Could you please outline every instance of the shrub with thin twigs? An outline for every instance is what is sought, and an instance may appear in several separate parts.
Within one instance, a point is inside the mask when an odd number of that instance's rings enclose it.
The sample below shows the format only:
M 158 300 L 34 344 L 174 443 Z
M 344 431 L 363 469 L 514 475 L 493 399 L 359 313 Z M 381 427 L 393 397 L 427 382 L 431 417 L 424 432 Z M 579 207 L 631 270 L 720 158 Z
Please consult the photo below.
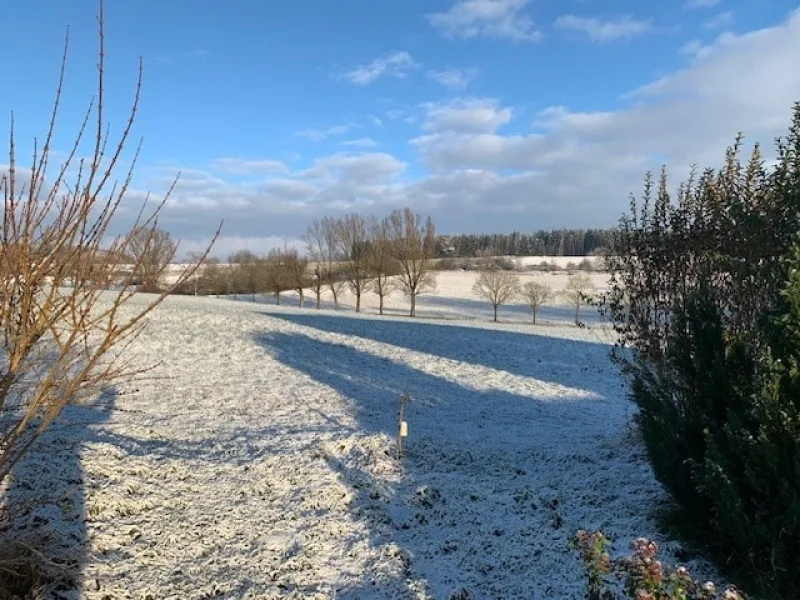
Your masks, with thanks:
M 130 305 L 137 292 L 134 275 L 142 272 L 144 258 L 134 256 L 135 240 L 146 246 L 159 234 L 157 218 L 169 194 L 147 215 L 143 206 L 129 233 L 112 237 L 118 211 L 131 184 L 133 165 L 119 182 L 114 177 L 138 108 L 142 70 L 141 62 L 133 104 L 125 127 L 118 141 L 109 140 L 104 111 L 104 33 L 103 4 L 99 2 L 99 49 L 97 101 L 88 109 L 65 161 L 53 172 L 47 173 L 53 156 L 52 143 L 58 116 L 65 74 L 68 43 L 64 49 L 58 86 L 48 129 L 42 145 L 35 144 L 29 176 L 18 167 L 13 116 L 9 136 L 9 168 L 0 181 L 4 213 L 0 241 L 0 484 L 4 483 L 13 468 L 68 404 L 78 402 L 106 388 L 146 371 L 125 361 L 125 350 L 141 331 L 146 318 L 174 288 L 191 278 L 198 265 L 186 269 L 172 286 L 149 297 L 145 305 Z M 25 568 L 16 568 L 15 563 L 0 556 L 0 567 L 8 584 L 15 573 L 26 579 Z M 147 264 L 147 275 L 157 281 L 175 253 L 159 258 L 160 269 Z M 78 158 L 78 147 L 93 128 L 94 140 L 89 158 Z

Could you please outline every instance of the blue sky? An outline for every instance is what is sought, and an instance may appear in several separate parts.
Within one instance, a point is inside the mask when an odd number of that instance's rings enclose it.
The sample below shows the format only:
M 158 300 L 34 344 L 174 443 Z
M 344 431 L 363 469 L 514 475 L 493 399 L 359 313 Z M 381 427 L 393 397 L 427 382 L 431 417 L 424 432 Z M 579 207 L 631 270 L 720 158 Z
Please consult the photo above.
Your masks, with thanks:
M 125 123 L 140 55 L 144 61 L 144 86 L 133 137 L 145 139 L 129 204 L 140 202 L 147 190 L 160 194 L 179 170 L 183 176 L 160 222 L 192 248 L 203 241 L 222 217 L 226 220 L 219 255 L 245 246 L 258 251 L 300 236 L 312 218 L 351 212 L 380 215 L 404 204 L 432 217 L 442 233 L 614 225 L 646 170 L 668 161 L 678 180 L 692 163 L 713 164 L 739 129 L 766 143 L 785 129 L 793 101 L 800 100 L 800 72 L 792 57 L 800 56 L 800 6 L 796 0 L 680 0 L 651 3 L 628 0 L 296 0 L 292 2 L 183 0 L 170 2 L 106 0 L 107 115 L 115 132 Z M 6 46 L 15 49 L 0 56 L 0 67 L 14 83 L 14 94 L 0 94 L 0 127 L 6 128 L 13 109 L 20 145 L 43 133 L 54 89 L 65 28 L 70 27 L 69 66 L 56 149 L 64 152 L 94 90 L 97 37 L 95 0 L 12 2 L 4 10 Z

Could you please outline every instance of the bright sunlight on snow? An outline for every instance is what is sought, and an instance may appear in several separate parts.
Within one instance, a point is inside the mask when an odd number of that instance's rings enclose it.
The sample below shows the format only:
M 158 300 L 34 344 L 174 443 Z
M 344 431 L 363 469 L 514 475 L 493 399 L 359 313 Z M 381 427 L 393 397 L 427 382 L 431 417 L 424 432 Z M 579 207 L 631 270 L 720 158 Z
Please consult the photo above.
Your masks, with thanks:
M 500 309 L 519 323 L 490 325 L 487 305 L 464 294 L 470 275 L 449 273 L 440 283 L 440 294 L 423 299 L 420 312 L 448 316 L 450 320 L 409 319 L 204 298 L 172 297 L 154 313 L 145 333 L 130 350 L 139 364 L 159 364 L 147 379 L 103 395 L 94 406 L 69 406 L 61 420 L 17 469 L 19 481 L 39 481 L 38 487 L 12 486 L 13 505 L 23 500 L 15 525 L 20 531 L 34 524 L 63 538 L 65 547 L 82 547 L 84 567 L 83 592 L 64 592 L 63 598 L 333 598 L 346 599 L 451 598 L 584 598 L 586 582 L 567 540 L 579 528 L 603 529 L 624 553 L 631 539 L 645 534 L 660 540 L 652 512 L 664 498 L 629 424 L 632 410 L 608 353 L 609 333 L 596 323 L 582 330 L 569 324 L 570 310 L 551 307 L 548 326 L 529 326 L 521 307 Z M 400 461 L 393 456 L 400 394 L 412 397 L 406 412 L 409 432 Z M 25 513 L 24 500 L 47 496 L 44 506 Z M 666 559 L 674 558 L 675 544 L 663 543 Z M 709 568 L 694 564 L 698 576 Z

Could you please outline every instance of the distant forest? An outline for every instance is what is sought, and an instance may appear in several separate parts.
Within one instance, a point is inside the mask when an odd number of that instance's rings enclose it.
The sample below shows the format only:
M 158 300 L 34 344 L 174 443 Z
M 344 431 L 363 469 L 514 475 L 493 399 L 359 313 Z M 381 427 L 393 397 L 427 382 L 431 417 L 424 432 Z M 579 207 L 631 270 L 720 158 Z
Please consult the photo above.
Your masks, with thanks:
M 482 234 L 438 235 L 436 242 L 436 253 L 438 258 L 453 257 L 497 256 L 590 256 L 600 254 L 609 246 L 614 229 L 565 229 L 563 230 L 540 230 L 532 233 Z

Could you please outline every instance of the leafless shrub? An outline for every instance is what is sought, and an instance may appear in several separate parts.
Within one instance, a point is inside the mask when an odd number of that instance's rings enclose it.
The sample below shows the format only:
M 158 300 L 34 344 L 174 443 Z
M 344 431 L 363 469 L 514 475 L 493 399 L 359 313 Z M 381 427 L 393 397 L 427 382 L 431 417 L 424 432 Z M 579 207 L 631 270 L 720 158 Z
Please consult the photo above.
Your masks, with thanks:
M 14 124 L 12 120 L 9 143 L 9 173 L 0 180 L 4 209 L 0 261 L 0 483 L 6 478 L 17 462 L 66 406 L 113 384 L 143 372 L 123 360 L 123 351 L 141 331 L 147 315 L 157 307 L 171 290 L 191 277 L 197 265 L 186 270 L 171 287 L 157 292 L 144 307 L 130 305 L 137 292 L 133 273 L 141 272 L 143 258 L 135 258 L 132 272 L 119 278 L 113 291 L 105 288 L 122 272 L 126 257 L 134 255 L 135 240 L 156 235 L 158 215 L 166 198 L 147 215 L 142 211 L 129 233 L 108 241 L 116 215 L 133 177 L 130 169 L 121 182 L 114 182 L 114 172 L 130 133 L 138 105 L 141 80 L 141 64 L 133 105 L 125 128 L 117 142 L 108 139 L 104 110 L 104 50 L 103 11 L 101 2 L 99 17 L 98 101 L 88 111 L 70 152 L 51 178 L 47 172 L 65 72 L 67 51 L 65 47 L 55 102 L 44 144 L 36 145 L 29 178 L 23 178 L 17 168 Z M 93 150 L 89 159 L 79 160 L 76 153 L 94 115 L 95 124 Z M 65 180 L 72 167 L 78 173 L 72 181 Z M 156 279 L 162 274 L 156 269 L 149 274 Z
M 75 567 L 69 563 L 62 564 L 45 556 L 39 549 L 48 546 L 47 540 L 13 540 L 0 547 L 0 598 L 34 598 L 43 597 L 46 588 L 60 583 L 69 586 L 75 584 Z

